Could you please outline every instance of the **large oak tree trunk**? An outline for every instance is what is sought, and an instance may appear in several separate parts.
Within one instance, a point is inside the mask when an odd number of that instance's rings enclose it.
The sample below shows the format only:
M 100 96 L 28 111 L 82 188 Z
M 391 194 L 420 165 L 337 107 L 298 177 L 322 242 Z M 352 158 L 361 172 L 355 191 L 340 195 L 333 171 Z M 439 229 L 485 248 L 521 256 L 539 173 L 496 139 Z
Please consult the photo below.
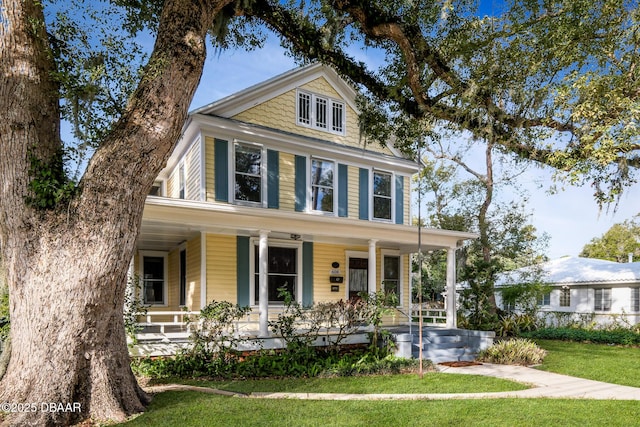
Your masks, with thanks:
M 60 153 L 58 91 L 50 76 L 54 67 L 47 44 L 42 7 L 37 0 L 5 0 L 0 11 L 0 210 L 0 281 L 6 281 L 9 287 L 12 343 L 8 368 L 0 383 L 0 402 L 11 402 L 24 411 L 10 414 L 3 423 L 10 425 L 65 425 L 88 418 L 122 420 L 128 415 L 144 408 L 148 398 L 139 387 L 130 369 L 122 316 L 127 273 L 139 231 L 146 194 L 176 143 L 201 74 L 205 56 L 205 35 L 214 17 L 229 1 L 167 0 L 164 5 L 156 43 L 146 74 L 119 121 L 92 158 L 75 195 L 47 210 L 34 208 L 27 200 L 35 195 L 28 190 L 33 174 L 33 158 L 39 159 L 40 165 L 51 164 Z

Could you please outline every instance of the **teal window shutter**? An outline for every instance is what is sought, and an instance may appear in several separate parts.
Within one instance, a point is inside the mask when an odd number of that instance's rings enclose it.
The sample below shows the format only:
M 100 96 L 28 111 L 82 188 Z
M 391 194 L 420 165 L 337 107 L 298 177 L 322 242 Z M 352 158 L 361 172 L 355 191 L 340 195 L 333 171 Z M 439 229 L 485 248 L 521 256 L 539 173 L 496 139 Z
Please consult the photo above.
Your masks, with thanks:
M 302 249 L 303 253 L 302 255 L 303 259 L 302 280 L 303 284 L 302 295 L 302 303 L 304 307 L 312 306 L 313 304 L 313 242 L 303 242 Z
M 395 197 L 395 224 L 403 224 L 404 216 L 404 177 L 400 176 L 396 176 L 395 179 L 396 194 Z
M 343 164 L 338 164 L 338 217 L 348 217 L 348 166 Z
M 359 170 L 359 219 L 365 220 L 369 220 L 369 170 L 361 168 Z
M 215 185 L 215 197 L 216 201 L 229 202 L 228 193 L 229 186 L 228 183 L 229 176 L 228 153 L 228 142 L 224 140 L 216 139 L 214 141 L 214 156 L 215 160 L 214 164 L 215 170 L 214 169 Z
M 249 237 L 243 236 L 237 236 L 237 304 L 241 306 L 250 306 L 250 301 L 250 242 Z
M 279 209 L 279 152 L 274 150 L 267 150 L 267 204 L 268 208 Z
M 307 184 L 306 180 L 307 174 L 307 160 L 305 156 L 301 156 L 295 155 L 295 210 L 299 212 L 305 211 L 307 202 L 306 200 L 307 190 Z

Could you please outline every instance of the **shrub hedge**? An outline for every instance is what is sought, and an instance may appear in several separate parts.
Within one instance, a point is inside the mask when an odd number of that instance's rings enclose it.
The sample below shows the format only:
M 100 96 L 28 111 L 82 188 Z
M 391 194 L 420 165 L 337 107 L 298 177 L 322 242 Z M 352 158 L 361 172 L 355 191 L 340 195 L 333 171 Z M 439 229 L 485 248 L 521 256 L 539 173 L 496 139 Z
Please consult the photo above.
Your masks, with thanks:
M 533 339 L 562 340 L 566 341 L 587 342 L 604 344 L 627 345 L 640 345 L 640 334 L 631 330 L 622 328 L 610 330 L 596 330 L 572 328 L 542 328 L 537 330 L 524 333 L 520 336 Z

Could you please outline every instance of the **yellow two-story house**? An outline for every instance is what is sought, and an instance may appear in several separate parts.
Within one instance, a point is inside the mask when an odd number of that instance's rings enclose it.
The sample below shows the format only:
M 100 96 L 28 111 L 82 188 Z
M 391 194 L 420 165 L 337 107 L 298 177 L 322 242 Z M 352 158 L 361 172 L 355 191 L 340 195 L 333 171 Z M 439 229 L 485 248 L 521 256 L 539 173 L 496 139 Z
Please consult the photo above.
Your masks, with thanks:
M 394 292 L 398 298 L 396 322 L 407 323 L 410 304 L 410 258 L 418 249 L 418 228 L 411 225 L 411 177 L 419 171 L 418 163 L 401 155 L 391 146 L 365 145 L 359 130 L 355 90 L 328 67 L 316 64 L 287 72 L 191 112 L 180 139 L 164 170 L 160 174 L 146 203 L 137 253 L 131 267 L 142 281 L 141 297 L 152 315 L 186 309 L 195 312 L 212 300 L 224 300 L 250 307 L 257 334 L 268 337 L 268 319 L 284 304 L 278 289 L 284 287 L 303 305 L 332 300 L 346 300 L 364 292 Z M 448 288 L 453 289 L 455 247 L 473 234 L 423 228 L 420 239 L 423 249 L 449 249 Z M 453 308 L 447 316 L 447 326 L 456 326 Z

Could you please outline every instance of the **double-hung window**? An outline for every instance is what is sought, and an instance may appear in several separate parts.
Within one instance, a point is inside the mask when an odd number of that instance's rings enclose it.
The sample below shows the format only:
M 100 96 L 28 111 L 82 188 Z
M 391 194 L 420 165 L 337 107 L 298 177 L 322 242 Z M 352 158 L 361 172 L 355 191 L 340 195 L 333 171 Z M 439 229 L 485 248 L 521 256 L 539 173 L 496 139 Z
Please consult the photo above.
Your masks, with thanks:
M 149 253 L 147 254 L 141 254 L 142 259 L 141 268 L 143 300 L 143 304 L 156 305 L 162 305 L 166 304 L 166 255 L 162 254 Z
M 611 311 L 611 288 L 598 288 L 594 290 L 594 311 Z
M 570 307 L 571 303 L 571 292 L 570 288 L 566 287 L 562 287 L 560 291 L 560 307 Z
M 392 220 L 392 174 L 387 172 L 373 171 L 373 218 L 381 220 Z
M 181 200 L 186 198 L 186 177 L 185 168 L 184 164 L 180 164 L 178 172 L 178 196 Z
M 631 307 L 631 311 L 636 312 L 640 312 L 640 287 L 634 287 L 636 288 L 631 288 Z
M 298 91 L 297 102 L 297 124 L 301 126 L 309 127 L 329 132 L 343 135 L 345 131 L 345 103 L 331 98 L 303 91 Z
M 311 172 L 312 210 L 317 211 L 332 213 L 334 212 L 334 162 L 318 159 L 312 159 L 311 164 Z
M 262 203 L 263 169 L 263 158 L 262 147 L 249 144 L 235 143 L 234 147 L 235 163 L 235 172 L 234 186 L 235 200 L 241 202 L 258 203 Z
M 387 296 L 389 302 L 394 301 L 396 305 L 400 305 L 401 290 L 400 286 L 401 282 L 400 283 L 401 267 L 400 256 L 396 255 L 383 255 L 383 291 L 386 298 Z
M 538 305 L 541 306 L 549 306 L 550 304 L 550 293 L 548 292 L 545 293 L 539 296 L 538 301 Z
M 267 275 L 268 299 L 270 304 L 282 304 L 285 299 L 284 290 L 288 293 L 294 301 L 298 298 L 297 292 L 298 276 L 298 247 L 287 247 L 269 246 L 267 258 Z M 254 304 L 259 305 L 259 248 L 255 245 L 254 254 Z

